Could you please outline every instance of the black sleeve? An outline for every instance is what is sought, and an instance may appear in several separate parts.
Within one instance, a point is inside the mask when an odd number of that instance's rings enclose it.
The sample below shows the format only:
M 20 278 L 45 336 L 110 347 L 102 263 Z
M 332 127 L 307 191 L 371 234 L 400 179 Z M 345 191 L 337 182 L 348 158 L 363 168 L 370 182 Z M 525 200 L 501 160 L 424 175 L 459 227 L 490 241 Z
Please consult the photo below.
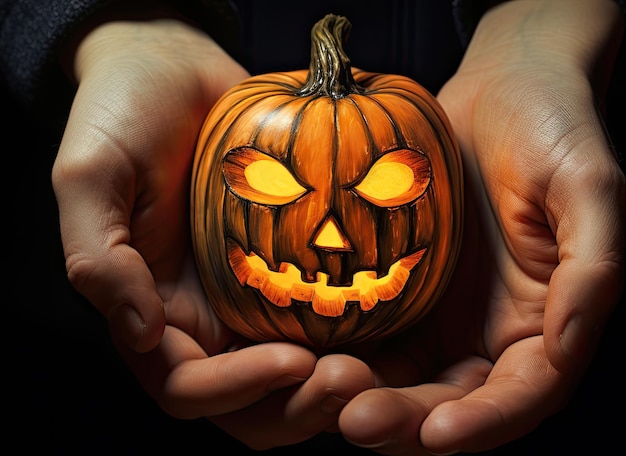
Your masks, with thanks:
M 463 46 L 467 47 L 476 27 L 481 18 L 488 9 L 500 2 L 491 0 L 452 0 L 452 12 L 454 19 L 457 32 Z
M 59 62 L 59 54 L 66 41 L 79 26 L 93 15 L 115 3 L 110 0 L 0 0 L 0 74 L 3 85 L 23 108 L 43 119 L 54 129 L 63 127 L 76 89 L 63 71 Z M 228 50 L 233 49 L 237 34 L 237 20 L 235 12 L 229 1 L 178 1 L 173 0 L 159 2 L 177 12 L 207 32 Z M 149 6 L 148 2 L 121 0 L 120 4 L 126 7 L 133 4 Z

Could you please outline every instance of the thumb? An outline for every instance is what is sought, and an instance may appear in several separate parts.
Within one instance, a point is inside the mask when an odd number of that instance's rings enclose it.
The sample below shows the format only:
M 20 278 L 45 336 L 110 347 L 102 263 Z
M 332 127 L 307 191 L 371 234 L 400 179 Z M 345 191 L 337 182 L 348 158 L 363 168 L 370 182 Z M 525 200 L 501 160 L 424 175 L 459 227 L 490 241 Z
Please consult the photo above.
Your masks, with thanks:
M 162 300 L 158 293 L 154 279 L 146 263 L 140 254 L 130 246 L 130 222 L 134 201 L 134 174 L 127 158 L 113 147 L 84 134 L 89 128 L 81 125 L 81 135 L 72 135 L 71 123 L 69 124 L 52 171 L 52 182 L 59 210 L 59 220 L 68 278 L 73 287 L 93 304 L 109 321 L 111 330 L 115 332 L 134 350 L 143 352 L 154 348 L 160 340 L 165 327 L 165 317 Z
M 551 363 L 562 372 L 582 371 L 591 360 L 598 346 L 606 324 L 612 313 L 619 298 L 625 270 L 613 262 L 586 262 L 584 258 L 572 258 L 563 261 L 554 272 L 550 281 L 547 301 L 544 333 L 547 355 Z
M 605 326 L 618 301 L 624 285 L 625 270 L 626 196 L 626 181 L 623 174 L 608 151 L 596 149 L 585 155 L 587 162 L 575 169 L 570 169 L 555 178 L 555 196 L 548 195 L 549 212 L 554 215 L 559 256 L 559 262 L 550 279 L 547 295 L 544 332 L 547 354 L 552 364 L 558 369 L 565 372 L 578 371 L 590 362 L 598 345 Z M 597 147 L 607 147 L 601 143 Z
M 69 280 L 76 290 L 88 299 L 109 321 L 110 330 L 118 336 L 134 351 L 143 352 L 153 349 L 160 342 L 165 326 L 165 317 L 162 300 L 156 290 L 156 286 L 150 271 L 137 251 L 125 244 L 118 244 L 96 252 L 78 251 L 67 256 L 66 264 Z

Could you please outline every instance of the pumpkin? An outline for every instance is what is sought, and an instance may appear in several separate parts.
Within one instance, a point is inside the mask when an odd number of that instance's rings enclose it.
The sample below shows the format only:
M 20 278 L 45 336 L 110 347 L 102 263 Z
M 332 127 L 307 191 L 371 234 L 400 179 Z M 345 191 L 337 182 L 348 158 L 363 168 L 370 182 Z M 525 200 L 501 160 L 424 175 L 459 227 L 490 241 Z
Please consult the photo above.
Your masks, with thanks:
M 328 14 L 313 27 L 310 69 L 252 76 L 225 93 L 210 111 L 200 133 L 192 170 L 191 195 L 192 236 L 197 267 L 211 306 L 228 327 L 254 341 L 290 340 L 319 350 L 384 339 L 409 327 L 425 315 L 442 294 L 453 270 L 461 241 L 462 203 L 462 177 L 460 155 L 450 124 L 438 101 L 418 83 L 404 76 L 366 72 L 352 67 L 342 45 L 352 25 L 345 17 Z

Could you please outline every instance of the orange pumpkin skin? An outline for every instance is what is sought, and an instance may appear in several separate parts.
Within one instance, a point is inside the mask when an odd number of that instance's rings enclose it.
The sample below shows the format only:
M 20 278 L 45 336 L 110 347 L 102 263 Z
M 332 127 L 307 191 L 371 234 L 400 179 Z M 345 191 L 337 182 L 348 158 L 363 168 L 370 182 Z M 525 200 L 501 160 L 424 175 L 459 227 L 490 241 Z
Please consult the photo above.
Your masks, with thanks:
M 403 76 L 371 73 L 348 67 L 347 83 L 311 90 L 317 81 L 312 69 L 254 76 L 229 90 L 211 110 L 200 133 L 192 174 L 191 203 L 192 236 L 198 270 L 209 301 L 221 319 L 235 331 L 255 341 L 290 340 L 319 350 L 385 338 L 407 328 L 425 315 L 442 294 L 453 271 L 461 241 L 462 202 L 462 176 L 459 150 L 447 117 L 434 97 L 419 84 Z M 281 174 L 275 179 L 263 174 L 265 169 L 278 169 Z M 251 174 L 255 166 L 262 176 Z M 326 20 L 339 20 L 329 15 Z

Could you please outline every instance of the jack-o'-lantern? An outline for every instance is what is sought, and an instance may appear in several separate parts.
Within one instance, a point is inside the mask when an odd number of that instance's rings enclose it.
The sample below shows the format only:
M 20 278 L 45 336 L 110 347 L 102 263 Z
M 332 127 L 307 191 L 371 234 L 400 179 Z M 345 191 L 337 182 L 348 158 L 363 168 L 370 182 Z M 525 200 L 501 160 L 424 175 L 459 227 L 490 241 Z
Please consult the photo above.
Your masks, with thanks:
M 446 115 L 434 97 L 415 81 L 403 76 L 372 73 L 353 68 L 342 46 L 351 26 L 346 18 L 328 14 L 313 27 L 310 70 L 255 75 L 227 91 L 211 110 L 200 133 L 192 174 L 191 203 L 192 234 L 198 270 L 210 304 L 226 325 L 254 341 L 291 340 L 320 350 L 384 338 L 403 330 L 425 315 L 442 294 L 453 270 L 460 245 L 462 213 L 462 175 L 459 151 Z

